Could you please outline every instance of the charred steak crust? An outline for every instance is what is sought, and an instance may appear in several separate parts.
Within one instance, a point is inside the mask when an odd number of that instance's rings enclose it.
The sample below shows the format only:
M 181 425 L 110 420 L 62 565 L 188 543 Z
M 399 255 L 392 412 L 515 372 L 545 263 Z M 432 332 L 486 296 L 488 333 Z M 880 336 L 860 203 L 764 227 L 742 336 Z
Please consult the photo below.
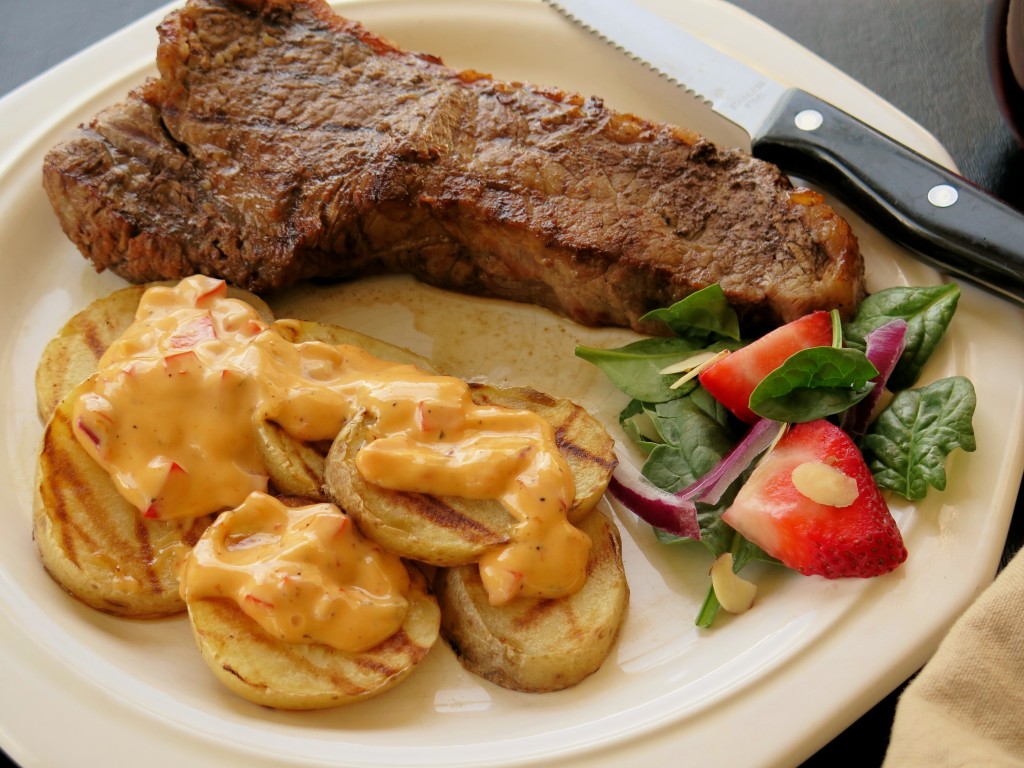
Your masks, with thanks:
M 773 324 L 825 307 L 852 311 L 864 294 L 863 262 L 849 225 L 815 192 L 794 188 L 778 168 L 675 127 L 653 123 L 606 108 L 601 100 L 451 69 L 435 57 L 403 51 L 314 0 L 191 0 L 159 25 L 158 77 L 144 84 L 51 151 L 44 161 L 44 185 L 65 232 L 98 270 L 109 269 L 133 283 L 206 272 L 259 293 L 311 278 L 334 280 L 381 272 L 406 272 L 439 287 L 539 304 L 587 325 L 623 325 L 650 332 L 639 317 L 717 281 L 748 323 Z

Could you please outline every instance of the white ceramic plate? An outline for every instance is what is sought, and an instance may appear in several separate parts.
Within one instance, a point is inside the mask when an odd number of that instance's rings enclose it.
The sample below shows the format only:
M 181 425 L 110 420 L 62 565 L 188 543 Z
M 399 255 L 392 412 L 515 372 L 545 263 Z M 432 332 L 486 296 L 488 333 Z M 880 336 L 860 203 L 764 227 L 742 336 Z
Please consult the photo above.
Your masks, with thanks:
M 979 391 L 978 452 L 953 456 L 950 489 L 915 506 L 893 503 L 911 553 L 907 565 L 883 579 L 837 583 L 766 570 L 755 610 L 704 633 L 691 624 L 706 587 L 707 557 L 658 545 L 647 528 L 619 514 L 633 601 L 621 641 L 601 672 L 569 692 L 527 696 L 498 689 L 463 672 L 446 648 L 440 646 L 411 678 L 386 696 L 348 709 L 302 714 L 267 711 L 234 698 L 219 687 L 196 654 L 185 619 L 138 623 L 99 615 L 65 596 L 42 571 L 31 538 L 30 516 L 34 453 L 42 430 L 34 412 L 33 373 L 41 348 L 73 312 L 121 283 L 109 275 L 97 276 L 62 235 L 39 185 L 41 156 L 65 131 L 122 95 L 151 71 L 156 23 L 162 14 L 153 14 L 0 101 L 0 350 L 6 504 L 0 512 L 0 744 L 25 766 L 145 764 L 149 766 L 298 765 L 434 766 L 622 764 L 683 755 L 707 765 L 795 764 L 812 753 L 923 664 L 950 623 L 993 577 L 1022 471 L 1021 423 L 1024 410 L 1024 313 L 967 287 L 954 326 L 924 377 L 968 374 Z M 574 343 L 620 344 L 625 331 L 582 329 L 534 308 L 450 295 L 398 278 L 290 293 L 275 302 L 280 315 L 303 314 L 341 323 L 411 347 L 455 373 L 505 383 L 525 383 L 579 400 L 613 425 L 621 401 L 593 368 L 573 358 Z M 366 0 L 338 3 L 342 11 L 407 47 L 441 54 L 450 64 L 603 96 L 614 107 L 692 127 L 724 143 L 741 143 L 743 134 L 717 120 L 704 106 L 582 33 L 533 0 Z M 726 49 L 754 57 L 778 77 L 819 93 L 943 163 L 950 159 L 931 137 L 889 106 L 782 36 L 725 4 L 707 0 L 646 0 L 665 15 Z M 934 283 L 940 279 L 851 215 L 868 261 L 870 287 Z

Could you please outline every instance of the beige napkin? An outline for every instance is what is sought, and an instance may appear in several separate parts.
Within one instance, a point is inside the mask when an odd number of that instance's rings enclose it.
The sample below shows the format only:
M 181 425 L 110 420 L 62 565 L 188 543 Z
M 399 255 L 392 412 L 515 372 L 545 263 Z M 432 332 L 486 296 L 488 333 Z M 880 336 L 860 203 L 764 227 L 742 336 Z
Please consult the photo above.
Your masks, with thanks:
M 911 766 L 980 768 L 990 766 L 1024 766 L 1024 551 L 1020 552 L 956 622 L 934 656 L 901 695 L 897 707 L 884 768 Z

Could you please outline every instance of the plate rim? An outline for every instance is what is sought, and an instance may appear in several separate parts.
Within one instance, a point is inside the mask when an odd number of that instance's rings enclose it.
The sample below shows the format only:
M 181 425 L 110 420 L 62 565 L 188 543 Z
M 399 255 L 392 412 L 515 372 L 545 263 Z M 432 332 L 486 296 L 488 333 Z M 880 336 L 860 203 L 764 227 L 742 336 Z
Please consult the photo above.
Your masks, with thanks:
M 0 100 L 0 114 L 4 114 L 28 94 L 41 88 L 40 83 L 63 82 L 66 70 L 80 68 L 85 69 L 85 64 L 98 54 L 103 57 L 111 45 L 116 45 L 122 36 L 134 36 L 143 27 L 164 16 L 166 10 L 178 4 L 169 3 L 91 47 L 39 77 L 20 87 Z M 0 152 L 0 186 L 4 183 L 8 171 L 12 163 L 16 162 L 41 135 L 52 129 L 53 125 L 60 122 L 60 118 L 56 116 L 52 122 L 42 127 L 36 134 L 27 136 L 22 144 L 7 144 L 7 150 Z M 921 133 L 919 146 L 934 156 L 945 152 L 934 138 L 917 125 Z M 737 12 L 736 21 L 747 15 L 734 7 L 719 3 L 712 4 L 701 0 L 687 0 L 683 5 L 727 8 L 726 13 Z M 18 739 L 5 732 L 0 722 L 0 732 L 5 738 L 1 743 L 6 747 L 13 745 L 12 758 L 18 758 Z M 340 0 L 332 4 L 337 8 L 359 2 L 402 2 L 406 0 Z M 511 4 L 536 5 L 531 0 L 493 0 L 500 3 Z M 438 0 L 442 2 L 462 2 L 468 4 L 479 0 Z M 807 51 L 786 38 L 787 44 L 794 46 L 801 51 Z M 937 637 L 928 640 L 929 645 L 937 645 Z M 882 110 L 895 109 L 883 102 Z M 909 118 L 897 112 L 898 117 L 911 122 Z M 782 35 L 766 26 L 770 33 Z M 930 139 L 936 146 L 927 147 Z M 945 159 L 948 165 L 952 162 L 947 155 Z M 870 94 L 872 98 L 882 102 L 877 96 Z M 667 727 L 671 724 L 662 724 L 659 728 Z

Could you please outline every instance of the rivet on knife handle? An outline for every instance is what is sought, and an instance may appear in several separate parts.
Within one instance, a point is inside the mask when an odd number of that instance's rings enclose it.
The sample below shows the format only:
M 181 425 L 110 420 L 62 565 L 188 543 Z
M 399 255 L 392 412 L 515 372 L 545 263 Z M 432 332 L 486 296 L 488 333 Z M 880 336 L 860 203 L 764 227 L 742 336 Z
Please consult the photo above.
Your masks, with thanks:
M 966 181 L 811 94 L 793 88 L 780 101 L 770 119 L 752 139 L 753 153 L 829 190 L 892 239 L 913 250 L 941 270 L 965 277 L 1005 296 L 1024 302 L 1024 216 Z

